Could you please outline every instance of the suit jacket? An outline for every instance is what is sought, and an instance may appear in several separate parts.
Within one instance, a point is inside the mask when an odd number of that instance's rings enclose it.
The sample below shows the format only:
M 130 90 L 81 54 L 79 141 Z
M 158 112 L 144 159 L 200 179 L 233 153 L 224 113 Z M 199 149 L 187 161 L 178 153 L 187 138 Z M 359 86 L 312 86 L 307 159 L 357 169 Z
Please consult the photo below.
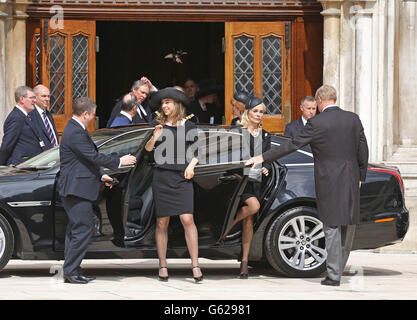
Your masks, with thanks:
M 308 120 L 306 126 L 297 136 L 278 147 L 270 150 L 263 154 L 265 161 L 272 161 L 292 152 L 305 145 L 310 144 L 314 158 L 314 165 L 315 187 L 319 217 L 326 226 L 350 225 L 359 223 L 360 203 L 360 196 L 359 181 L 365 181 L 368 162 L 368 147 L 362 124 L 358 116 L 351 112 L 344 111 L 337 107 L 329 107 L 323 112 Z
M 301 116 L 300 118 L 286 125 L 284 133 L 284 135 L 289 137 L 293 137 L 293 138 L 297 136 L 299 132 L 301 132 L 304 127 L 304 126 Z
M 119 158 L 107 156 L 98 152 L 96 146 L 90 137 L 87 131 L 83 129 L 79 123 L 72 118 L 67 124 L 62 135 L 60 147 L 60 173 L 58 183 L 58 189 L 60 196 L 66 197 L 70 195 L 89 200 L 94 202 L 98 197 L 101 177 L 104 173 L 101 166 L 116 170 L 120 162 Z
M 187 107 L 187 114 L 194 114 L 194 115 L 197 119 L 197 123 L 204 124 L 210 124 L 210 118 L 213 118 L 213 124 L 221 124 L 221 121 L 222 123 L 220 112 L 216 109 L 218 109 L 215 104 L 206 104 L 207 111 L 203 111 L 198 100 L 193 100 Z
M 35 110 L 31 111 L 29 114 L 31 118 L 36 125 L 40 133 L 40 137 L 45 144 L 45 148 L 43 149 L 47 150 L 53 147 L 53 145 L 52 145 L 46 128 L 42 117 L 39 113 L 35 106 Z M 59 143 L 59 138 L 54 121 L 52 117 L 52 114 L 47 110 L 46 109 L 46 114 L 52 125 L 52 130 L 54 131 L 56 139 L 57 139 L 57 143 Z
M 122 114 L 119 114 L 116 118 L 115 117 L 113 121 L 110 126 L 110 127 L 114 127 L 119 126 L 128 125 L 132 124 L 132 122 L 129 118 Z
M 144 108 L 147 115 L 144 115 L 140 109 L 140 107 L 138 107 L 138 112 L 140 111 L 141 113 L 141 117 L 137 112 L 135 115 L 132 119 L 132 123 L 134 124 L 143 123 L 149 123 L 152 119 L 152 112 L 149 106 L 149 100 L 148 98 L 143 102 L 142 107 Z M 119 116 L 121 109 L 122 104 L 123 102 L 121 97 L 116 103 L 112 110 L 110 117 L 106 125 L 107 128 L 110 128 L 115 118 Z
M 26 116 L 22 111 L 15 107 L 6 118 L 4 125 L 4 134 L 0 150 L 0 165 L 11 165 L 9 164 L 17 165 L 38 154 L 45 150 L 40 144 L 41 139 L 38 127 L 31 118 L 30 116 Z

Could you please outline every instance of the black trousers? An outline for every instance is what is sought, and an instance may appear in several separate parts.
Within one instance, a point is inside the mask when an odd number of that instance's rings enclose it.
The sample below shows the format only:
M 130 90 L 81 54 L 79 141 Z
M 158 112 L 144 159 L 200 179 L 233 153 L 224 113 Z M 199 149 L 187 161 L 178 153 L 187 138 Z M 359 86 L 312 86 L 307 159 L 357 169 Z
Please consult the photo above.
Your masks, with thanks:
M 92 202 L 88 200 L 73 196 L 69 196 L 65 197 L 62 197 L 62 202 L 69 220 L 66 231 L 65 246 L 65 251 L 64 253 L 65 259 L 63 267 L 64 275 L 72 276 L 81 274 L 81 262 L 85 255 L 93 232 L 94 224 L 93 219 L 94 215 Z

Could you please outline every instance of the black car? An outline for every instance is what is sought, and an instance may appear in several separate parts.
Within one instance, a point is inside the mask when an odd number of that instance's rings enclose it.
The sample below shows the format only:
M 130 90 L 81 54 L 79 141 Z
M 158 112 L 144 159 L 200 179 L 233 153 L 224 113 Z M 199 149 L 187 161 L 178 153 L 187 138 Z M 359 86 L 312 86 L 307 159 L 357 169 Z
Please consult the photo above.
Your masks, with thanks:
M 287 156 L 272 164 L 271 174 L 262 184 L 261 208 L 254 220 L 254 236 L 250 256 L 251 265 L 269 265 L 283 275 L 293 277 L 315 277 L 325 270 L 326 253 L 323 226 L 317 215 L 313 171 L 314 167 L 311 151 L 306 147 Z M 155 221 L 151 184 L 153 168 L 153 157 L 143 149 L 153 129 L 142 125 L 110 129 L 101 129 L 91 134 L 101 153 L 119 156 L 130 153 L 136 155 L 138 160 L 135 166 L 122 167 L 116 171 L 106 170 L 109 175 L 118 179 L 120 183 L 111 189 L 102 186 L 99 199 L 95 204 L 95 230 L 86 258 L 158 258 L 154 237 Z M 67 217 L 56 190 L 56 177 L 59 171 L 59 148 L 55 147 L 15 167 L 0 167 L 0 271 L 10 259 L 39 260 L 63 259 L 65 233 Z M 221 240 L 232 221 L 240 205 L 240 196 L 248 180 L 247 170 L 236 152 L 235 146 L 241 144 L 242 135 L 232 128 L 218 127 L 199 127 L 199 134 L 206 151 L 206 161 L 196 166 L 194 179 L 195 201 L 194 215 L 199 235 L 199 256 L 211 259 L 239 259 L 241 251 L 241 229 L 239 224 L 233 228 L 225 240 Z M 357 227 L 354 249 L 367 249 L 385 246 L 403 240 L 409 225 L 409 214 L 404 202 L 404 187 L 399 171 L 394 168 L 369 165 L 367 178 L 361 189 L 361 224 Z M 187 258 L 188 254 L 180 219 L 172 218 L 169 228 L 168 258 Z M 124 247 L 116 247 L 112 241 L 114 231 L 125 232 Z M 279 136 L 272 136 L 272 148 L 288 138 Z

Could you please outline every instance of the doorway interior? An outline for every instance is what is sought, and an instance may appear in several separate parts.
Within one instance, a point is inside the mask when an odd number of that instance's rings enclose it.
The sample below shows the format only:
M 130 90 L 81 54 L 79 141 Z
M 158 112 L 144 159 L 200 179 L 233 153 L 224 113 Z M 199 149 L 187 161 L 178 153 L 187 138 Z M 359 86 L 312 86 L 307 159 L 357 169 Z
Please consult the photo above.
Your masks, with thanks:
M 98 51 L 96 55 L 96 85 L 97 115 L 99 119 L 99 127 L 105 127 L 116 100 L 129 91 L 133 82 L 142 76 L 146 76 L 158 88 L 176 85 L 183 85 L 185 79 L 191 78 L 197 81 L 213 77 L 219 85 L 224 85 L 224 75 L 225 71 L 223 42 L 224 36 L 224 23 L 204 22 L 142 22 L 120 21 L 96 21 L 96 34 L 99 40 Z M 174 51 L 183 51 L 188 53 L 182 56 L 182 63 L 163 58 Z M 224 97 L 219 96 L 219 102 L 224 101 Z

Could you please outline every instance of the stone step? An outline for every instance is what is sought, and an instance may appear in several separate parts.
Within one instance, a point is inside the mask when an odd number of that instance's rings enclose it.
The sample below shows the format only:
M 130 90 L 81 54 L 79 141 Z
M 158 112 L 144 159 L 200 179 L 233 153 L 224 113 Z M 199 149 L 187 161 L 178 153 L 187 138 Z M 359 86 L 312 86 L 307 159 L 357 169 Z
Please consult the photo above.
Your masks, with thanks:
M 389 156 L 389 161 L 396 162 L 396 161 L 403 162 L 410 162 L 417 163 L 417 147 L 399 147 L 394 154 L 390 157 Z
M 395 167 L 399 169 L 402 177 L 413 177 L 417 178 L 417 162 L 413 162 L 397 161 L 387 161 L 389 162 L 384 162 L 381 164 L 391 167 Z

